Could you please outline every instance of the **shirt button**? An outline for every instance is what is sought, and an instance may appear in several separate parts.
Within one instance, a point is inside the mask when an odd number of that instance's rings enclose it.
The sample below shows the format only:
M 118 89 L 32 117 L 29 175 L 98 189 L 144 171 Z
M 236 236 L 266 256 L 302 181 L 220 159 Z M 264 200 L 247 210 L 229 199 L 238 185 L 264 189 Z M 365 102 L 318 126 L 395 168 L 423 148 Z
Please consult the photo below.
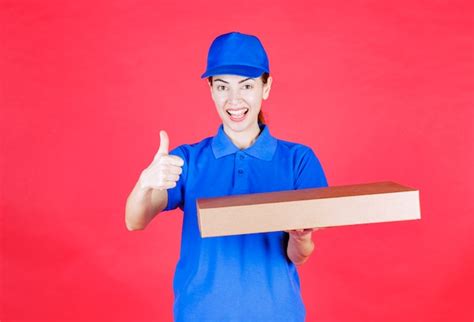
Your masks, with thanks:
M 242 154 L 239 156 L 240 160 L 242 160 L 246 157 Z
M 240 174 L 240 175 L 244 173 L 245 172 L 241 169 L 238 169 L 238 174 Z

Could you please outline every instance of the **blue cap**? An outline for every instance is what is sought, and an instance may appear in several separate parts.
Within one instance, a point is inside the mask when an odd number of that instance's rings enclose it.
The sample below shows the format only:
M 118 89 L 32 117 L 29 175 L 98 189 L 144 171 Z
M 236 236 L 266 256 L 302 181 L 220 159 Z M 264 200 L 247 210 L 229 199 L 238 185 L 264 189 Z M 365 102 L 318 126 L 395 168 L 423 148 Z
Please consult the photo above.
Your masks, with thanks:
M 260 40 L 256 36 L 244 34 L 237 32 L 231 32 L 217 37 L 212 43 L 208 53 L 207 68 L 204 74 L 200 78 L 223 74 L 229 74 L 250 77 L 254 78 L 260 76 L 265 72 L 270 73 L 269 68 L 269 63 L 267 55 Z

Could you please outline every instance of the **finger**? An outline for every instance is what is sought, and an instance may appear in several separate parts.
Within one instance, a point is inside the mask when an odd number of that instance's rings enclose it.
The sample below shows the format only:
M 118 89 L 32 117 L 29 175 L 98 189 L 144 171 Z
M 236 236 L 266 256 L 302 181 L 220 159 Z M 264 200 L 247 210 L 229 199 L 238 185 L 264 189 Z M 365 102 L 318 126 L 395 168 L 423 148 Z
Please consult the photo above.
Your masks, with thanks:
M 184 165 L 184 161 L 179 157 L 174 155 L 164 155 L 160 158 L 159 162 L 160 164 L 165 165 L 171 165 L 181 167 Z
M 179 175 L 172 174 L 168 174 L 164 179 L 167 181 L 172 181 L 177 182 L 179 179 Z
M 167 181 L 162 185 L 164 189 L 170 189 L 176 187 L 177 183 L 174 181 Z
M 179 174 L 183 173 L 183 169 L 184 168 L 169 164 L 161 164 L 157 167 L 158 166 L 155 166 L 155 170 L 156 168 L 160 174 L 165 175 L 170 174 L 174 174 L 181 175 Z M 163 158 L 166 158 L 166 156 L 163 156 Z
M 184 160 L 178 156 L 173 155 L 169 155 L 169 157 L 171 160 L 171 164 L 178 166 L 180 166 L 180 167 L 184 165 Z
M 180 175 L 182 172 L 182 168 L 178 166 L 170 165 L 168 167 L 168 173 L 171 174 Z
M 159 184 L 150 182 L 144 183 L 142 186 L 142 188 L 150 188 L 160 190 L 165 190 L 173 188 L 177 185 L 177 183 L 173 181 L 164 181 L 160 183 Z
M 169 149 L 169 138 L 166 131 L 162 130 L 161 132 L 160 130 L 160 146 L 158 152 L 158 154 L 164 155 L 168 155 Z

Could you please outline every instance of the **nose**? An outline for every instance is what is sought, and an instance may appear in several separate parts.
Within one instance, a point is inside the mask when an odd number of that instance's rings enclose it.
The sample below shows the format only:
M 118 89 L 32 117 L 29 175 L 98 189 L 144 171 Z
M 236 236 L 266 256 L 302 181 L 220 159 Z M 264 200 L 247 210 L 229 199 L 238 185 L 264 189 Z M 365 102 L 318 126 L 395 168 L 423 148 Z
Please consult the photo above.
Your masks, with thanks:
M 235 89 L 230 91 L 229 100 L 232 103 L 238 103 L 241 97 L 240 95 L 240 91 L 237 89 Z

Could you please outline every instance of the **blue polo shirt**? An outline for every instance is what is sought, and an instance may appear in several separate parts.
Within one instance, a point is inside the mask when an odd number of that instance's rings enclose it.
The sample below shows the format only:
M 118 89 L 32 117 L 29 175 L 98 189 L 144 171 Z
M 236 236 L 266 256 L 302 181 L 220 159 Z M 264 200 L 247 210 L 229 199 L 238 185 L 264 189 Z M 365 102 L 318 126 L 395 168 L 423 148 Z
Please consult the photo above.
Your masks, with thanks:
M 207 138 L 198 143 L 178 146 L 169 153 L 184 159 L 183 171 L 176 187 L 168 190 L 168 203 L 165 211 L 179 208 L 184 211 L 180 257 L 176 267 L 173 284 L 175 298 L 174 307 L 175 322 L 194 321 L 204 322 L 269 321 L 301 322 L 305 320 L 306 311 L 301 297 L 299 276 L 295 266 L 286 255 L 288 234 L 284 232 L 261 233 L 220 237 L 201 238 L 197 221 L 196 198 L 288 190 L 328 186 L 325 175 L 318 159 L 310 147 L 277 139 L 271 135 L 268 126 L 260 124 L 261 132 L 253 145 L 242 150 L 236 147 L 225 133 L 221 124 L 216 136 Z

